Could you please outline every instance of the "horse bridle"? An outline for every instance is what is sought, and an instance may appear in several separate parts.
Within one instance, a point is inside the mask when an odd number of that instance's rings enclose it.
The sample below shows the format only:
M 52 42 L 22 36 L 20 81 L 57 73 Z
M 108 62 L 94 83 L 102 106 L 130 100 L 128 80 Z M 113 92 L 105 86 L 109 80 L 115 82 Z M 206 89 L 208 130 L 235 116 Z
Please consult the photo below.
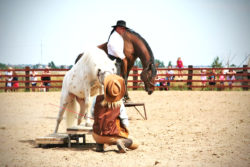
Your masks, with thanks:
M 153 70 L 152 72 L 152 76 L 148 77 L 148 73 L 147 75 L 146 71 L 148 71 L 149 66 L 153 64 L 154 63 L 150 64 L 149 64 L 147 68 L 144 70 L 143 69 L 143 73 L 145 70 L 145 75 L 146 75 L 145 79 L 146 78 L 145 81 L 146 82 L 148 82 L 150 86 L 154 86 L 154 82 L 153 84 L 151 81 L 153 77 Z

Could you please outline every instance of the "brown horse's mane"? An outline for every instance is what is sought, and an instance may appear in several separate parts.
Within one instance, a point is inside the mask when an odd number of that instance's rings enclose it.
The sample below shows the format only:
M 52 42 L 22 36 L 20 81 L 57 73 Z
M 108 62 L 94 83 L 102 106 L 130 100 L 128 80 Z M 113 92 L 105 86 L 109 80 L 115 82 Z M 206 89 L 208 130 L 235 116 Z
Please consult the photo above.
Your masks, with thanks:
M 148 43 L 147 42 L 140 34 L 129 28 L 126 28 L 126 32 L 127 32 L 133 35 L 141 41 L 142 41 L 143 45 L 144 44 L 148 51 L 150 58 L 150 63 L 154 63 L 154 56 L 152 51 Z M 115 27 L 111 32 L 109 36 L 108 40 L 109 42 L 109 39 L 112 34 L 115 30 Z M 106 52 L 107 54 L 107 48 L 103 48 Z
M 147 42 L 140 34 L 129 28 L 126 28 L 127 32 L 128 32 L 134 35 L 140 40 L 141 40 L 147 49 L 149 53 L 150 57 L 150 62 L 153 63 L 154 63 L 154 56 L 152 51 L 148 43 Z
M 139 55 L 133 55 L 137 57 L 139 57 L 143 66 L 143 69 L 148 69 L 150 65 L 151 69 L 153 78 L 154 76 L 155 78 L 157 71 L 156 73 L 156 68 L 154 62 L 154 56 L 152 51 L 149 45 L 145 39 L 138 33 L 134 31 L 131 29 L 127 28 L 126 30 L 127 33 L 132 35 L 133 36 L 143 44 L 147 50 L 148 54 L 147 54 L 149 57 L 149 61 L 145 61 L 146 57 L 144 56 L 147 56 L 143 54 L 143 52 L 136 53 Z M 139 45 L 133 42 L 132 42 L 135 48 L 136 44 L 138 48 L 142 49 L 142 47 L 141 47 L 139 43 Z

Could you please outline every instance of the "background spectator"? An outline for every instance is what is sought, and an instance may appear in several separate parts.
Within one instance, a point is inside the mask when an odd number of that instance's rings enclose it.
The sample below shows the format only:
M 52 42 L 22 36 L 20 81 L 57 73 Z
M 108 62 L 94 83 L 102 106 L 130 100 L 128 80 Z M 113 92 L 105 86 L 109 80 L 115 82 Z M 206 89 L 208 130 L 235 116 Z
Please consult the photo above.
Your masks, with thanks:
M 224 70 L 221 70 L 221 72 L 219 76 L 220 84 L 220 90 L 224 90 L 224 83 L 225 79 Z
M 230 69 L 229 70 L 226 74 L 227 78 L 227 80 L 231 80 L 228 82 L 229 88 L 231 91 L 232 89 L 232 85 L 235 79 L 235 76 L 236 72 L 234 70 Z
M 42 74 L 41 79 L 42 81 L 41 86 L 43 91 L 47 90 L 46 91 L 46 92 L 50 90 L 49 89 L 48 87 L 50 86 L 51 76 L 50 78 L 51 73 L 49 71 L 49 67 L 46 67 L 43 73 Z
M 5 75 L 7 75 L 5 81 L 6 81 L 5 83 L 6 89 L 5 87 L 5 92 L 11 91 L 12 83 L 12 79 L 13 79 L 12 75 L 13 75 L 12 67 L 10 67 L 9 66 L 8 71 L 5 72 Z
M 202 85 L 202 89 L 203 91 L 204 87 L 206 87 L 206 82 L 207 78 L 206 74 L 206 70 L 202 69 L 204 70 L 201 70 L 201 75 Z
M 19 86 L 18 77 L 16 71 L 13 71 L 13 77 L 12 81 L 13 89 L 14 92 L 18 91 Z
M 216 74 L 216 73 L 215 69 L 212 69 L 212 72 L 209 73 L 209 85 L 211 86 L 211 90 L 213 90 L 216 84 L 215 80 Z
M 160 81 L 159 84 L 160 84 L 159 87 L 160 85 L 160 90 L 167 90 L 165 80 L 164 78 L 160 78 L 159 81 Z
M 179 81 L 183 76 L 182 75 L 182 68 L 184 67 L 183 64 L 183 63 L 180 57 L 177 59 L 177 68 L 179 68 L 178 71 L 178 77 Z
M 35 91 L 35 87 L 37 86 L 37 81 L 36 83 L 37 79 L 37 75 L 36 77 L 37 73 L 33 70 L 31 74 L 30 80 L 33 81 L 31 83 L 32 87 L 32 91 Z
M 167 75 L 166 80 L 174 80 L 175 75 L 174 77 L 174 71 L 172 70 L 172 66 L 170 66 L 172 65 L 168 66 L 168 71 L 166 73 Z M 167 82 L 167 86 L 170 87 L 170 82 Z M 167 89 L 169 89 L 168 87 Z

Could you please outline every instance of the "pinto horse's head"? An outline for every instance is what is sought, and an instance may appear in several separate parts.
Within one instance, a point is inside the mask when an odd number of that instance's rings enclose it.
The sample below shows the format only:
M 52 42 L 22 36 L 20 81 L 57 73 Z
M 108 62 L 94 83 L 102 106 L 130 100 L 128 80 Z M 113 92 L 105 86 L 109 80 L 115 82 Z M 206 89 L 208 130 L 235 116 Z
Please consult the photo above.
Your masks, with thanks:
M 99 81 L 102 85 L 104 85 L 104 81 L 105 77 L 112 74 L 116 74 L 117 70 L 115 65 L 114 62 L 110 61 L 113 62 L 108 65 L 105 66 L 108 68 L 101 69 L 99 68 L 97 72 L 97 76 Z
M 154 89 L 154 83 L 157 71 L 156 70 L 154 63 L 150 63 L 142 72 L 140 75 L 141 76 L 141 80 L 143 81 L 145 86 L 145 90 L 147 91 L 149 95 L 153 93 Z

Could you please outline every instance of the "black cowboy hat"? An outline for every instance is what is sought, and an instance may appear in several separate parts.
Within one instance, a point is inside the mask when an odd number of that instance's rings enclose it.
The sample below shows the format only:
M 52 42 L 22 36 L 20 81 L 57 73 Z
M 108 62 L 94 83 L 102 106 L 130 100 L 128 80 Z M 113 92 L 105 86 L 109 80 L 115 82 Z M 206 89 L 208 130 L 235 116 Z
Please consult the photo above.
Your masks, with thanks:
M 126 26 L 126 22 L 122 20 L 118 20 L 116 25 L 112 26 L 114 28 L 118 26 L 122 27 L 127 28 Z

